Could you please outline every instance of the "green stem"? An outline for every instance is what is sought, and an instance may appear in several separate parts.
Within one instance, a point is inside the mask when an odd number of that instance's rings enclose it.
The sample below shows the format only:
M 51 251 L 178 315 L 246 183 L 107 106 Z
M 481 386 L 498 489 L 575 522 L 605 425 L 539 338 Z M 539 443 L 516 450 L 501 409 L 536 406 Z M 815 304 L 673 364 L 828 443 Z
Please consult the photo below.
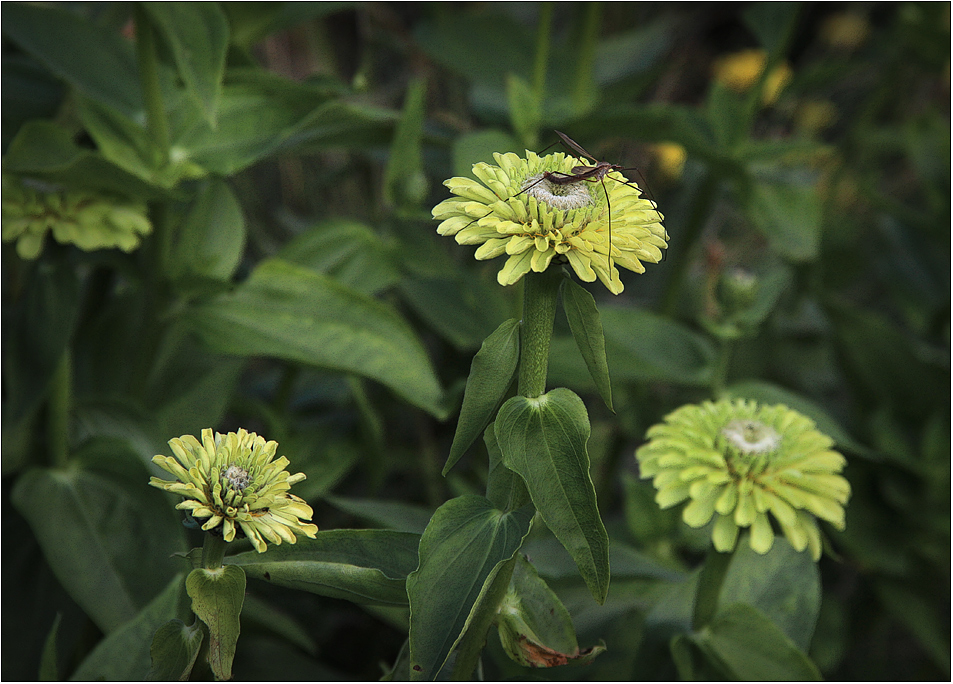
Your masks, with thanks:
M 451 681 L 472 681 L 474 672 L 479 662 L 480 656 L 485 645 L 487 633 L 497 612 L 496 608 L 500 605 L 507 591 L 517 559 L 515 555 L 503 564 L 484 597 L 483 602 L 488 606 L 492 605 L 495 609 L 477 611 L 478 618 L 469 627 L 463 637 L 457 649 L 457 656 L 451 675 Z
M 518 393 L 523 397 L 536 398 L 545 392 L 549 356 L 559 285 L 562 275 L 559 269 L 550 268 L 541 273 L 529 273 L 524 277 L 523 308 L 522 327 L 520 337 L 521 349 L 519 367 Z
M 134 12 L 136 31 L 136 51 L 146 110 L 147 127 L 154 145 L 156 166 L 160 168 L 167 164 L 170 144 L 170 138 L 167 119 L 162 97 L 162 93 L 158 75 L 158 63 L 155 34 L 153 27 L 141 5 L 137 3 Z
M 545 96 L 545 87 L 548 59 L 550 49 L 552 17 L 553 11 L 552 2 L 545 2 L 540 4 L 540 14 L 537 26 L 536 45 L 532 86 L 535 99 L 540 108 Z
M 733 552 L 724 553 L 711 550 L 708 556 L 699 577 L 693 611 L 692 626 L 693 630 L 697 631 L 711 622 L 715 615 L 718 605 L 718 600 L 722 585 L 733 557 Z
M 581 34 L 579 42 L 574 52 L 576 65 L 575 81 L 573 91 L 573 106 L 576 116 L 582 115 L 588 109 L 589 95 L 593 88 L 593 72 L 601 18 L 602 2 L 589 2 L 584 4 L 585 12 Z
M 206 533 L 202 552 L 202 567 L 210 570 L 214 570 L 222 567 L 227 543 L 221 535 L 210 533 Z
M 72 400 L 72 361 L 70 348 L 66 347 L 51 380 L 51 393 L 48 406 L 47 425 L 47 433 L 51 462 L 55 468 L 65 468 L 68 463 L 69 451 L 69 417 Z
M 699 238 L 714 199 L 718 185 L 718 179 L 710 169 L 694 197 L 691 210 L 684 231 L 678 236 L 679 240 L 669 248 L 669 258 L 673 264 L 668 281 L 668 285 L 661 304 L 661 314 L 672 317 L 677 309 L 689 267 L 689 255 L 692 247 Z
M 718 354 L 712 377 L 711 388 L 713 397 L 717 398 L 724 389 L 727 379 L 730 362 L 735 346 L 735 340 L 725 339 L 720 339 L 719 344 Z

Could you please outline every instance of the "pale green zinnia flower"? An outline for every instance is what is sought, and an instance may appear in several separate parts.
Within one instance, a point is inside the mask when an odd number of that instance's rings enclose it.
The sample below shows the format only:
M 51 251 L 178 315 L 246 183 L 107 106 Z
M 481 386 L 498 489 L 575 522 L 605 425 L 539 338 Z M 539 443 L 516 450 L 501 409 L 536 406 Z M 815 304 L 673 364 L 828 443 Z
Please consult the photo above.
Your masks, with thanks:
M 663 509 L 690 499 L 683 512 L 683 520 L 692 527 L 702 527 L 715 518 L 712 535 L 715 548 L 723 553 L 734 549 L 741 528 L 750 528 L 750 547 L 763 555 L 771 549 L 775 536 L 769 513 L 794 549 L 801 551 L 808 547 L 815 561 L 821 556 L 821 540 L 816 518 L 828 521 L 841 531 L 845 526 L 844 506 L 850 495 L 850 485 L 839 473 L 847 463 L 843 455 L 832 450 L 833 440 L 815 429 L 814 421 L 782 405 L 760 406 L 756 402 L 738 399 L 683 406 L 647 431 L 650 441 L 635 452 L 643 478 L 653 478 L 657 502 Z
M 553 183 L 542 176 L 547 171 L 571 175 L 573 167 L 589 165 L 588 161 L 558 153 L 541 157 L 528 150 L 526 160 L 512 153 L 494 155 L 499 166 L 480 162 L 473 166 L 473 173 L 482 182 L 455 176 L 444 183 L 456 197 L 442 201 L 432 211 L 434 218 L 441 221 L 437 233 L 454 237 L 459 244 L 480 245 L 474 256 L 480 261 L 507 254 L 508 258 L 498 275 L 500 285 L 513 285 L 527 273 L 544 271 L 555 258 L 559 262 L 567 261 L 581 280 L 592 283 L 597 277 L 614 295 L 623 291 L 617 265 L 641 274 L 645 270 L 643 262 L 658 263 L 667 244 L 667 236 L 654 203 L 642 197 L 637 187 L 616 170 L 606 174 L 602 182 L 592 179 L 564 184 Z M 611 205 L 611 248 L 609 242 L 609 209 Z
M 65 191 L 31 186 L 11 176 L 4 176 L 2 187 L 2 238 L 3 242 L 16 241 L 17 252 L 23 259 L 34 259 L 41 253 L 46 235 L 51 231 L 56 241 L 63 244 L 73 244 L 86 251 L 117 247 L 128 253 L 138 247 L 143 237 L 151 232 L 152 226 L 147 216 L 147 204 L 89 191 Z
M 296 532 L 314 538 L 318 529 L 315 525 L 303 522 L 312 520 L 313 511 L 304 500 L 287 492 L 293 484 L 305 479 L 305 473 L 290 475 L 285 469 L 289 462 L 284 456 L 274 460 L 277 443 L 241 429 L 224 435 L 205 428 L 201 442 L 189 434 L 168 441 L 176 458 L 156 454 L 152 461 L 176 477 L 174 482 L 151 477 L 150 484 L 185 497 L 175 508 L 189 511 L 194 518 L 207 520 L 201 528 L 208 531 L 221 525 L 221 532 L 225 541 L 233 541 L 239 529 L 250 539 L 257 552 L 265 552 L 267 544 L 296 543 Z

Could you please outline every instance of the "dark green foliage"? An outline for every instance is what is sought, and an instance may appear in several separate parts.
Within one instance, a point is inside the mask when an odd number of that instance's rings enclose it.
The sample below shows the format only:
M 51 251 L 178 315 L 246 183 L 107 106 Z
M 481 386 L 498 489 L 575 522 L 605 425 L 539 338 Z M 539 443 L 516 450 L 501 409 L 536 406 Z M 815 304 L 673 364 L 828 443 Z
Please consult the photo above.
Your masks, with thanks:
M 38 191 L 83 190 L 147 205 L 152 231 L 136 251 L 84 251 L 48 236 L 37 260 L 21 260 L 10 241 L 3 248 L 4 679 L 210 679 L 208 652 L 238 679 L 325 680 L 467 676 L 478 660 L 485 679 L 540 677 L 561 680 L 747 679 L 944 680 L 950 676 L 950 9 L 947 3 L 684 5 L 628 3 L 3 3 L 3 174 Z M 622 276 L 626 291 L 615 298 L 599 284 L 562 283 L 542 404 L 513 394 L 520 352 L 522 284 L 502 289 L 495 277 L 503 261 L 476 262 L 472 249 L 436 235 L 429 209 L 450 194 L 440 182 L 504 152 L 543 151 L 558 127 L 602 160 L 640 168 L 625 174 L 658 203 L 670 239 L 665 261 Z M 678 509 L 660 511 L 632 456 L 648 427 L 682 404 L 725 396 L 783 403 L 811 417 L 847 457 L 852 494 L 843 533 L 823 525 L 825 556 L 816 564 L 779 539 L 764 557 L 742 544 L 731 556 L 709 555 L 710 531 L 687 528 Z M 146 484 L 169 439 L 210 427 L 223 433 L 243 426 L 273 440 L 306 479 L 291 489 L 313 506 L 319 536 L 256 553 L 241 539 L 228 546 L 230 623 L 213 636 L 194 615 L 185 580 L 203 535 L 184 526 L 174 498 Z M 584 649 L 580 667 L 529 668 L 542 655 L 520 652 L 520 633 L 489 628 L 510 588 L 527 600 L 518 618 L 559 654 Z M 712 75 L 715 59 L 759 48 L 765 68 L 740 90 Z M 659 144 L 675 144 L 687 154 L 683 166 L 668 164 Z M 787 84 L 769 97 L 766 91 L 787 68 Z

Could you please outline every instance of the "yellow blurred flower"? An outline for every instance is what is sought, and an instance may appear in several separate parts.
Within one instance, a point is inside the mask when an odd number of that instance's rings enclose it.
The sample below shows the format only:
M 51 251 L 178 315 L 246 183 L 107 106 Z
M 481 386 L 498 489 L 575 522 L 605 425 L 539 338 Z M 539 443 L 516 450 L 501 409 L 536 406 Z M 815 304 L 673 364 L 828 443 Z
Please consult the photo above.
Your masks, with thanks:
M 866 40 L 870 30 L 870 25 L 866 18 L 852 12 L 842 12 L 830 16 L 825 20 L 820 29 L 820 38 L 832 48 L 848 51 L 854 50 Z
M 834 104 L 825 100 L 807 100 L 800 103 L 795 115 L 795 125 L 798 130 L 809 133 L 819 132 L 831 126 L 837 119 L 837 110 Z
M 743 93 L 756 84 L 767 64 L 767 53 L 760 49 L 749 49 L 726 55 L 715 61 L 714 74 L 716 80 L 736 92 Z M 762 94 L 762 100 L 764 104 L 771 104 L 776 101 L 779 94 L 791 79 L 793 73 L 788 63 L 783 63 L 772 70 L 767 76 L 764 83 Z
M 671 179 L 679 179 L 682 175 L 687 157 L 687 152 L 683 146 L 679 144 L 670 142 L 663 142 L 653 146 L 652 150 L 656 158 L 658 167 L 662 174 Z

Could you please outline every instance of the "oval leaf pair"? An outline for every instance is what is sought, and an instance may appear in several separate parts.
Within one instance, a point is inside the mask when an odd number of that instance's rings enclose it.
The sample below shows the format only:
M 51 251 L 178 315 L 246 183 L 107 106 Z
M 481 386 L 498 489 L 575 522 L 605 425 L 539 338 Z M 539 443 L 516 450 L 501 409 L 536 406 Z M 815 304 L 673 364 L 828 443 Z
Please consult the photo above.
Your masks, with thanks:
M 419 549 L 420 565 L 407 579 L 407 592 L 410 603 L 410 648 L 411 678 L 415 680 L 435 680 L 469 624 L 485 621 L 473 613 L 483 609 L 495 611 L 496 606 L 478 600 L 486 593 L 485 588 L 495 580 L 503 565 L 515 555 L 529 529 L 534 513 L 531 506 L 507 513 L 494 508 L 483 496 L 469 495 L 449 500 L 436 511 L 421 539 Z
M 606 600 L 609 582 L 608 537 L 598 509 L 595 490 L 589 472 L 589 459 L 586 449 L 590 428 L 587 412 L 581 399 L 568 389 L 558 388 L 536 398 L 513 397 L 501 407 L 494 428 L 505 466 L 522 476 L 534 504 L 548 526 L 573 558 L 582 576 L 596 601 L 601 604 Z

